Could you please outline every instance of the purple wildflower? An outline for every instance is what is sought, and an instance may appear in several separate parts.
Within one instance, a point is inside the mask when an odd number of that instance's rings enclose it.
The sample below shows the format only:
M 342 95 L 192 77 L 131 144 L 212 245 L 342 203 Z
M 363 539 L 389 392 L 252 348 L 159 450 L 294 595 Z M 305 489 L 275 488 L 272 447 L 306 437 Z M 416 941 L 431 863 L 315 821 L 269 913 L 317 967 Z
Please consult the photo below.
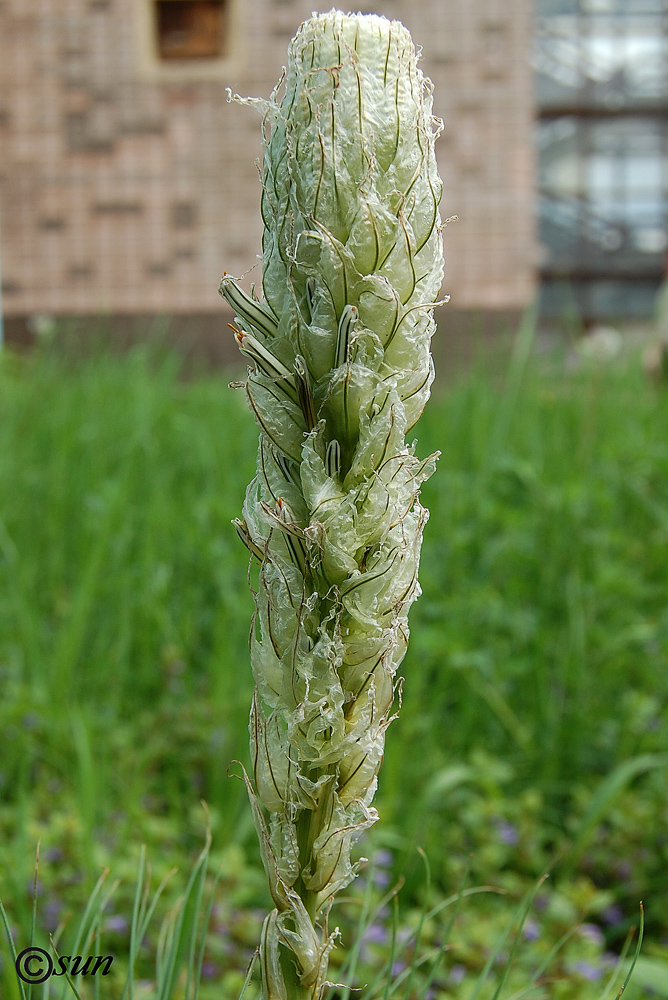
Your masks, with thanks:
M 501 819 L 496 822 L 496 826 L 499 838 L 501 842 L 509 846 L 515 846 L 519 841 L 519 834 L 515 826 L 504 819 Z
M 119 914 L 109 916 L 105 922 L 105 929 L 110 932 L 115 934 L 122 935 L 126 933 L 128 929 L 128 922 L 126 918 Z
M 48 899 L 41 909 L 42 923 L 45 929 L 52 932 L 56 930 L 63 907 L 62 902 L 56 898 Z
M 580 961 L 572 963 L 571 967 L 572 971 L 576 972 L 584 978 L 591 981 L 599 980 L 603 975 L 603 970 L 599 965 L 595 965 L 587 961 Z
M 526 940 L 530 942 L 536 941 L 540 936 L 541 932 L 538 922 L 534 919 L 530 917 L 525 922 L 523 930 L 523 934 Z
M 390 881 L 390 875 L 388 872 L 381 869 L 377 869 L 373 871 L 372 878 L 372 883 L 378 888 L 386 888 Z
M 624 918 L 624 914 L 622 908 L 617 904 L 612 904 L 602 911 L 602 917 L 605 923 L 611 926 L 615 926 L 623 922 Z
M 581 937 L 595 945 L 600 946 L 604 944 L 605 939 L 602 931 L 597 925 L 590 923 L 583 923 L 579 929 L 579 933 Z
M 448 982 L 455 986 L 459 985 L 462 982 L 466 975 L 466 968 L 460 964 L 456 964 L 451 969 L 448 976 Z
M 392 968 L 392 976 L 395 977 L 400 975 L 407 967 L 405 962 L 398 960 L 393 963 Z
M 388 932 L 386 928 L 379 924 L 374 923 L 368 926 L 363 935 L 363 939 L 364 943 L 382 944 L 388 940 Z
M 214 961 L 204 961 L 202 965 L 201 974 L 203 979 L 211 980 L 217 978 L 219 974 L 219 967 Z
M 391 866 L 393 862 L 393 855 L 391 851 L 382 848 L 375 851 L 372 859 L 373 863 L 376 867 L 386 868 Z

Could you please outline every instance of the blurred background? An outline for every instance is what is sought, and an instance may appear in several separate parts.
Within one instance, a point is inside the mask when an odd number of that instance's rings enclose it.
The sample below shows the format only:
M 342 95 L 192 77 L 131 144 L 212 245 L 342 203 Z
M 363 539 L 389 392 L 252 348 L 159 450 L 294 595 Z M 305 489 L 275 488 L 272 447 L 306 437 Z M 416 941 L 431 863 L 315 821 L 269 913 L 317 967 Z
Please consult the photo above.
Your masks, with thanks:
M 254 162 L 260 154 L 260 114 L 226 102 L 226 87 L 240 94 L 267 97 L 278 80 L 292 33 L 314 6 L 309 0 L 46 0 L 7 0 L 0 6 L 2 58 L 0 62 L 3 292 L 8 338 L 20 336 L 36 315 L 109 317 L 119 332 L 165 314 L 186 339 L 203 337 L 218 350 L 231 352 L 216 287 L 223 269 L 239 275 L 256 265 L 260 245 L 259 182 Z M 537 180 L 533 133 L 537 114 L 531 65 L 533 14 L 530 0 L 456 3 L 387 3 L 377 11 L 404 20 L 424 49 L 423 69 L 434 79 L 437 113 L 447 123 L 438 154 L 444 181 L 443 217 L 459 215 L 447 235 L 448 285 L 455 292 L 452 311 L 513 315 L 531 299 L 537 279 L 538 255 L 535 226 Z M 580 99 L 579 79 L 572 92 Z
M 642 898 L 648 931 L 628 1000 L 668 995 L 668 297 L 662 292 L 668 248 L 668 0 L 388 0 L 370 9 L 405 21 L 419 44 L 445 128 L 436 148 L 444 186 L 446 276 L 434 347 L 440 383 L 417 429 L 420 455 L 440 449 L 439 469 L 423 489 L 427 526 L 400 719 L 390 729 L 377 799 L 381 819 L 361 848 L 372 862 L 337 911 L 344 944 L 333 952 L 333 975 L 381 985 L 362 1000 L 384 995 L 383 963 L 405 980 L 422 905 L 446 906 L 464 880 L 494 888 L 464 899 L 432 980 L 421 967 L 391 995 L 410 1000 L 492 1000 L 516 932 L 520 940 L 502 996 L 587 1000 L 616 995 Z M 118 958 L 98 1000 L 119 1000 L 128 956 L 133 887 L 144 843 L 156 882 L 178 867 L 155 912 L 161 919 L 178 898 L 204 837 L 206 800 L 213 832 L 210 927 L 203 956 L 201 1000 L 236 999 L 269 902 L 245 790 L 226 770 L 233 759 L 248 760 L 248 714 L 252 691 L 247 638 L 252 611 L 247 556 L 231 525 L 254 471 L 257 431 L 241 397 L 226 388 L 237 362 L 218 285 L 223 270 L 260 282 L 260 115 L 226 100 L 226 90 L 266 98 L 279 78 L 289 40 L 315 0 L 0 0 L 0 256 L 5 345 L 0 355 L 0 893 L 16 945 L 29 941 L 34 885 L 38 898 L 37 936 L 70 941 L 99 873 L 109 866 L 121 886 L 99 905 L 101 945 Z M 139 950 L 136 1000 L 169 996 L 156 986 L 157 927 L 150 927 Z M 451 911 L 444 907 L 420 931 L 423 949 L 441 947 Z M 9 951 L 0 937 L 0 997 L 20 1000 Z M 387 892 L 403 878 L 394 954 Z M 549 865 L 524 926 L 512 915 Z M 423 847 L 432 867 L 430 895 L 417 847 Z M 41 841 L 40 876 L 33 882 L 34 846 Z M 174 978 L 174 1000 L 185 1000 L 184 979 Z M 340 971 L 352 953 L 359 971 Z
M 222 361 L 232 355 L 216 284 L 223 268 L 240 275 L 256 265 L 260 243 L 259 184 L 253 163 L 260 154 L 259 116 L 226 101 L 226 87 L 243 95 L 268 96 L 279 75 L 291 34 L 313 6 L 311 0 L 4 0 L 0 6 L 0 192 L 3 309 L 8 340 L 31 337 L 41 317 L 103 318 L 119 338 L 149 330 L 156 316 L 170 317 L 171 338 Z M 513 320 L 539 290 L 544 325 L 559 325 L 565 316 L 587 327 L 602 321 L 620 324 L 652 318 L 668 245 L 666 210 L 667 21 L 664 0 L 468 0 L 403 2 L 390 0 L 372 9 L 404 20 L 423 47 L 423 68 L 435 84 L 435 113 L 446 122 L 437 153 L 444 182 L 442 217 L 459 217 L 446 231 L 446 288 L 453 296 L 444 320 L 453 336 L 476 325 L 492 331 Z

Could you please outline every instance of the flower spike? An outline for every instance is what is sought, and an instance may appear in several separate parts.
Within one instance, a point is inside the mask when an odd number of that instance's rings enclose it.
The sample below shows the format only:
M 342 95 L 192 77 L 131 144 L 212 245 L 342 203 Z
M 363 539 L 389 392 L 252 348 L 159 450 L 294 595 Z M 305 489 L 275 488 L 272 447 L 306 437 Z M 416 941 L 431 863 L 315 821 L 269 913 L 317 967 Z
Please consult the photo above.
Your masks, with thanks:
M 249 486 L 237 532 L 260 564 L 250 645 L 256 689 L 251 714 L 251 772 L 244 775 L 275 910 L 265 920 L 260 947 L 263 1000 L 319 1000 L 327 986 L 327 959 L 338 934 L 328 930 L 328 913 L 337 893 L 357 875 L 352 845 L 378 818 L 372 802 L 399 683 L 396 675 L 408 644 L 408 609 L 420 593 L 417 577 L 422 534 L 428 514 L 419 501 L 420 486 L 434 470 L 436 456 L 420 461 L 405 437 L 425 406 L 433 377 L 430 346 L 444 263 L 438 206 L 442 189 L 433 148 L 440 125 L 432 116 L 431 84 L 422 76 L 409 32 L 397 21 L 334 10 L 305 21 L 290 44 L 287 72 L 269 101 L 250 101 L 264 112 L 262 301 L 225 274 L 220 291 L 234 310 L 238 348 L 253 362 L 245 390 L 260 431 L 257 474 Z

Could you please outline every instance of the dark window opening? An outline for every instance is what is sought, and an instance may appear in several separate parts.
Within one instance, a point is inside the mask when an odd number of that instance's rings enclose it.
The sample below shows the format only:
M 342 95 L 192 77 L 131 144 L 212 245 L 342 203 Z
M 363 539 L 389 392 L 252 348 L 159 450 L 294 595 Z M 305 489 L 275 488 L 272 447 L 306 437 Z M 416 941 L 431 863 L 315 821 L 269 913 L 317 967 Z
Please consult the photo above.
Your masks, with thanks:
M 225 53 L 226 6 L 224 0 L 156 0 L 156 19 L 159 55 L 162 60 L 214 59 L 223 57 Z
M 191 228 L 196 225 L 197 217 L 197 210 L 196 205 L 191 202 L 181 201 L 183 202 L 175 202 L 172 206 L 172 223 L 175 228 Z

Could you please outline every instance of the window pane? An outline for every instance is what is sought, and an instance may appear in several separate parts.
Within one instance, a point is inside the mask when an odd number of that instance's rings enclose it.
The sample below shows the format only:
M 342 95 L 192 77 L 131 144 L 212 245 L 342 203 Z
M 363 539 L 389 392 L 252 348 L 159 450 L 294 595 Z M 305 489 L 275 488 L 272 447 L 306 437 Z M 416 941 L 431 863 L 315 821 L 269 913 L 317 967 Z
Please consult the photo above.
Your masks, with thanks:
M 545 272 L 555 273 L 654 276 L 661 273 L 668 244 L 668 127 L 663 119 L 622 117 L 609 120 L 573 117 L 543 121 L 537 126 L 540 167 L 540 229 Z
M 540 119 L 537 140 L 539 158 L 540 228 L 546 306 L 555 307 L 559 277 L 566 277 L 578 292 L 573 301 L 586 313 L 650 314 L 653 293 L 668 263 L 668 0 L 536 0 L 534 64 Z
M 537 24 L 534 57 L 534 64 L 537 75 L 538 99 L 541 107 L 597 107 L 614 109 L 655 102 L 668 97 L 668 74 L 667 70 L 668 40 L 665 17 L 634 15 L 628 10 L 623 14 L 603 14 L 563 13 L 540 18 Z
M 576 13 L 618 13 L 622 14 L 645 13 L 660 13 L 668 10 L 668 0 L 536 0 L 536 12 L 539 17 L 547 17 L 559 14 Z

